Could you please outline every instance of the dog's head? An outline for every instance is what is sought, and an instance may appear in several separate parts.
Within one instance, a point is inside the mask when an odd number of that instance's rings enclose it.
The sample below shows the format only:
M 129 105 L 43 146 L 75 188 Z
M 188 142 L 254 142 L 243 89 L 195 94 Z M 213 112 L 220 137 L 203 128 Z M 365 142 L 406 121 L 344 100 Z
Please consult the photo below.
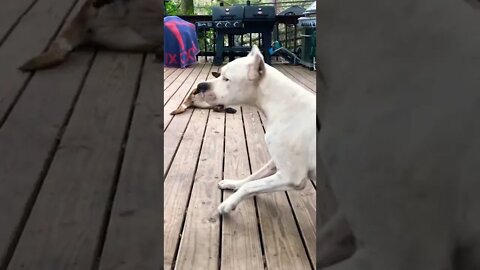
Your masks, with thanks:
M 221 68 L 218 78 L 217 78 L 198 84 L 197 89 L 200 94 L 202 94 L 205 101 L 212 105 L 217 105 L 221 104 L 226 106 L 231 105 L 250 104 L 255 98 L 259 83 L 265 75 L 265 69 L 266 69 L 263 56 L 257 46 L 254 45 L 251 51 L 246 57 L 238 58 Z

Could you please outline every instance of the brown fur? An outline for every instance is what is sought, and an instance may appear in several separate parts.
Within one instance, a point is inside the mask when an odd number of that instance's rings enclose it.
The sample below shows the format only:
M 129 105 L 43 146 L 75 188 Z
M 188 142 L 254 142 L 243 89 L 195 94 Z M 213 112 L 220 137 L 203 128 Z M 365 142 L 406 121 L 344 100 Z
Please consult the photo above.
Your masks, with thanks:
M 195 88 L 190 91 L 187 97 L 178 108 L 170 113 L 170 115 L 174 115 L 179 114 L 185 112 L 188 108 L 193 107 L 209 109 L 213 109 L 216 112 L 236 113 L 236 110 L 232 108 L 228 107 L 226 108 L 222 105 L 213 106 L 205 102 L 199 94 L 197 88 Z M 216 78 L 220 76 L 220 73 L 216 72 L 212 72 L 212 75 Z

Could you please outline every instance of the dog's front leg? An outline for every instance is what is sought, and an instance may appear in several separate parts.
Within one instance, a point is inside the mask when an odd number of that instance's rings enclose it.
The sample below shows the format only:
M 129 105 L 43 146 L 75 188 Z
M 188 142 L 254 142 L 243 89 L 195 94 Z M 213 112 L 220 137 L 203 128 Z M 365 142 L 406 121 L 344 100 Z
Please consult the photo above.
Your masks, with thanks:
M 226 179 L 219 182 L 218 185 L 219 189 L 226 189 L 237 190 L 243 185 L 248 182 L 269 176 L 275 173 L 276 169 L 276 167 L 272 159 L 268 162 L 258 170 L 256 171 L 252 174 L 245 178 L 241 180 L 232 180 Z
M 255 195 L 260 193 L 264 193 L 282 191 L 286 191 L 296 189 L 296 190 L 304 188 L 306 183 L 306 177 L 300 181 L 296 182 L 291 181 L 289 177 L 283 174 L 278 170 L 276 173 L 270 176 L 254 181 L 248 182 L 241 186 L 238 191 L 233 194 L 224 201 L 218 208 L 219 214 L 225 214 L 235 209 L 238 204 L 239 203 L 247 198 Z

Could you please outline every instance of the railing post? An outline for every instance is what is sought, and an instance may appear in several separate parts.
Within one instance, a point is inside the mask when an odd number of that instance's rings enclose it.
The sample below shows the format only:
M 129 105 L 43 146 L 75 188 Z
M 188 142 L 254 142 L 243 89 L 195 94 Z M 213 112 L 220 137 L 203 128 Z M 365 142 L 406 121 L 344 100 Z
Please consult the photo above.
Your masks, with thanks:
M 208 50 L 207 45 L 207 29 L 204 29 L 204 41 L 205 57 L 205 62 L 209 61 L 208 60 L 207 55 Z
M 285 25 L 285 47 L 286 49 L 290 48 L 288 46 L 288 25 L 287 23 L 283 24 Z
M 294 24 L 294 53 L 296 53 L 297 49 L 297 24 Z

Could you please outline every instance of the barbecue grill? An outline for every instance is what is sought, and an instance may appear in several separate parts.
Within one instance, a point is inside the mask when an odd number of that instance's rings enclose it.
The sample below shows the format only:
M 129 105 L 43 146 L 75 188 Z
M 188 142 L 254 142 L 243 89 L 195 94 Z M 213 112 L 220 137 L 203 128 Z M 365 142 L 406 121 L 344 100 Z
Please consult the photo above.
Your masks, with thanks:
M 302 40 L 302 49 L 301 58 L 303 62 L 307 63 L 311 63 L 315 70 L 316 46 L 316 1 L 311 4 L 303 14 L 305 16 L 298 18 L 298 25 L 303 33 L 301 34 Z
M 212 21 L 204 22 L 196 22 L 197 29 L 208 29 L 213 28 L 216 34 L 215 45 L 215 55 L 213 63 L 217 66 L 222 65 L 224 56 L 229 56 L 231 62 L 235 56 L 245 56 L 252 48 L 248 46 L 234 46 L 234 40 L 236 35 L 240 35 L 254 33 L 259 33 L 261 37 L 261 46 L 259 46 L 263 54 L 266 63 L 271 64 L 271 59 L 268 50 L 270 48 L 272 40 L 272 33 L 275 23 L 275 8 L 272 6 L 251 6 L 249 0 L 246 5 L 238 5 L 226 7 L 221 2 L 220 6 L 212 7 Z M 226 35 L 228 39 L 228 46 L 225 46 L 224 41 Z

